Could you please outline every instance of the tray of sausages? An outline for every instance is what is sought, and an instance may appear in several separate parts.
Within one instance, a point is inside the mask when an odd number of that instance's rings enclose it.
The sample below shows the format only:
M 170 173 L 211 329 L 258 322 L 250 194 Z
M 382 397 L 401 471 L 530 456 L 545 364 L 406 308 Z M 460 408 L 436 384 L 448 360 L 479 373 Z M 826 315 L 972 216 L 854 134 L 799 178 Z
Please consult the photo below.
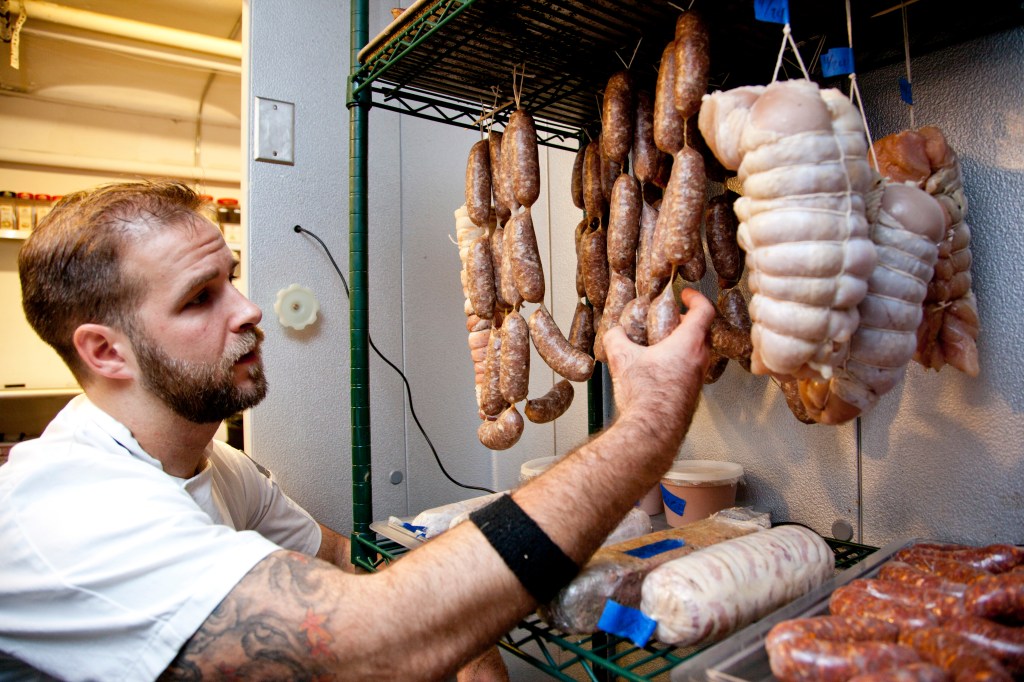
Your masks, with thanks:
M 819 682 L 901 682 L 1024 679 L 1024 548 L 1001 543 L 980 547 L 906 539 L 892 543 L 779 610 L 683 662 L 672 671 L 671 680 Z

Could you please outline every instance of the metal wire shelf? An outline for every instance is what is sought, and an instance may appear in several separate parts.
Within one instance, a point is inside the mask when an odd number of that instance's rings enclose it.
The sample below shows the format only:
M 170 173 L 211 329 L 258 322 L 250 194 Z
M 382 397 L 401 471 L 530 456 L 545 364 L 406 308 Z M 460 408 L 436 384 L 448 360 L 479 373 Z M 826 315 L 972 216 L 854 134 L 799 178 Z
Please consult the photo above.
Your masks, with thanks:
M 567 635 L 546 624 L 535 614 L 531 614 L 498 643 L 502 648 L 556 679 L 572 682 L 582 679 L 597 681 L 610 679 L 636 681 L 666 679 L 665 675 L 673 668 L 707 647 L 678 648 L 652 643 L 640 648 L 625 639 L 604 633 L 589 635 Z M 370 533 L 353 535 L 353 540 L 361 545 L 369 559 L 358 559 L 357 563 L 366 570 L 374 571 L 398 559 L 409 550 L 398 542 Z M 834 553 L 837 571 L 850 568 L 877 550 L 872 546 L 824 538 Z

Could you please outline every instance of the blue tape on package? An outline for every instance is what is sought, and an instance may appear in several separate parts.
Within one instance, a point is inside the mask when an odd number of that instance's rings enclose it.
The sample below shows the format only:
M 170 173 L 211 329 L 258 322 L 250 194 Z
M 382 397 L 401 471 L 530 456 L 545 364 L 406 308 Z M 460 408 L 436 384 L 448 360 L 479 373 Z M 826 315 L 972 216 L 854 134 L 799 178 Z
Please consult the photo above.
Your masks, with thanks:
M 685 546 L 685 542 L 681 539 L 673 538 L 668 538 L 626 551 L 625 554 L 642 559 L 648 558 L 667 551 L 680 548 Z
M 854 72 L 854 58 L 852 49 L 848 47 L 839 47 L 830 49 L 825 54 L 821 56 L 821 62 L 822 72 L 824 77 L 830 77 L 849 74 Z
M 427 526 L 422 526 L 414 525 L 408 522 L 405 522 L 401 524 L 403 528 L 409 531 L 416 536 L 425 539 L 427 534 L 426 535 Z
M 684 513 L 686 505 L 686 500 L 677 496 L 666 489 L 666 488 L 662 483 L 661 487 L 664 504 L 667 508 L 678 516 L 682 516 Z
M 789 24 L 788 0 L 755 0 L 754 4 L 755 14 L 755 20 L 772 23 Z
M 904 77 L 899 78 L 899 90 L 901 99 L 909 105 L 913 105 L 912 84 Z
M 657 627 L 657 623 L 639 610 L 619 604 L 609 599 L 606 603 L 597 626 L 600 630 L 622 637 L 629 640 L 639 647 L 645 647 Z

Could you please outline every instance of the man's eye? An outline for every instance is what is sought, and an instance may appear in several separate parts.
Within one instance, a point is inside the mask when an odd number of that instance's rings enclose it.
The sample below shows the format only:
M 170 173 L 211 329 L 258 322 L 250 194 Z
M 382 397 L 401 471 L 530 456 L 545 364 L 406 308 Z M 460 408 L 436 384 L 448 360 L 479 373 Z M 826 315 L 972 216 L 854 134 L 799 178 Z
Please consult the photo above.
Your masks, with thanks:
M 187 306 L 192 307 L 201 305 L 208 301 L 209 297 L 208 292 L 204 290 L 194 297 L 188 302 Z

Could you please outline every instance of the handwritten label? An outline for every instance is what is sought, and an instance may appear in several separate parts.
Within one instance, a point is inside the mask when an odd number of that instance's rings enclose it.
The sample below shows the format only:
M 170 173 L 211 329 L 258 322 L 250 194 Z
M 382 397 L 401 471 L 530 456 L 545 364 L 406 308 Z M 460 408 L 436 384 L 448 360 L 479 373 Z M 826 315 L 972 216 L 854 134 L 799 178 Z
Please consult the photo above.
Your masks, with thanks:
M 854 58 L 852 49 L 848 47 L 832 48 L 821 57 L 821 63 L 823 76 L 828 77 L 849 74 L 854 72 Z
M 913 105 L 912 84 L 904 77 L 899 78 L 899 90 L 901 99 L 909 105 Z
M 766 22 L 784 24 L 789 24 L 789 19 L 788 0 L 755 0 L 754 4 L 755 14 L 755 20 Z

